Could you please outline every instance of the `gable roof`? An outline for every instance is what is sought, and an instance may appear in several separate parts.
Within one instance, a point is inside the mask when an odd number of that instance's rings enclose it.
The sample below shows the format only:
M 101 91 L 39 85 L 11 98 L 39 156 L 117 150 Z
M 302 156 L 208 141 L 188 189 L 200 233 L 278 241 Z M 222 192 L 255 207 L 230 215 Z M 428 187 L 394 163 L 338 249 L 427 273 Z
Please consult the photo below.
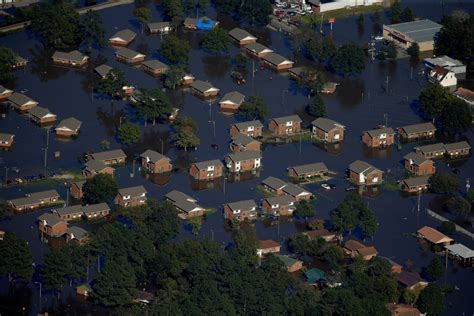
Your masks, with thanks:
M 71 117 L 69 118 L 63 119 L 56 127 L 56 129 L 68 129 L 74 131 L 79 130 L 82 124 L 82 122 L 77 119 L 73 117 Z
M 270 176 L 268 177 L 262 181 L 262 185 L 263 184 L 275 190 L 282 189 L 287 183 L 280 179 L 272 176 Z
M 71 226 L 66 230 L 66 234 L 72 235 L 71 236 L 75 239 L 80 240 L 86 237 L 88 233 L 87 231 L 80 227 L 76 226 Z
M 400 127 L 402 129 L 408 134 L 424 132 L 434 130 L 436 130 L 436 127 L 430 122 L 424 122 L 426 123 L 422 123 L 404 126 Z
M 147 23 L 147 27 L 151 30 L 160 30 L 171 26 L 170 22 L 150 22 L 152 23 Z
M 281 244 L 275 241 L 271 240 L 259 240 L 258 243 L 258 249 L 267 249 L 277 247 L 281 247 Z
M 257 38 L 245 30 L 240 28 L 235 28 L 228 32 L 228 33 L 230 36 L 239 41 L 246 39 L 252 39 L 256 40 Z
M 444 147 L 446 151 L 453 151 L 457 150 L 466 149 L 466 148 L 471 149 L 471 146 L 466 141 L 462 141 L 460 142 L 445 144 L 444 143 Z
M 319 230 L 315 230 L 303 232 L 303 234 L 307 236 L 312 239 L 322 237 L 326 237 L 335 236 L 336 234 L 336 233 L 328 231 L 327 229 L 317 229 Z
M 184 24 L 187 25 L 192 25 L 197 26 L 198 19 L 194 18 L 191 18 L 187 17 L 186 19 L 185 17 Z
M 136 34 L 136 33 L 127 28 L 128 29 L 121 30 L 115 33 L 109 40 L 111 40 L 115 38 L 118 38 L 126 42 L 132 41 L 135 38 Z
M 82 213 L 82 206 L 80 205 L 72 205 L 74 206 L 69 206 L 55 209 L 55 210 L 59 216 L 69 215 L 71 214 Z
M 245 96 L 241 93 L 237 91 L 233 91 L 225 94 L 220 101 L 220 103 L 225 102 L 229 102 L 235 104 L 240 105 L 244 102 Z
M 148 149 L 139 156 L 142 158 L 148 159 L 152 162 L 155 163 L 163 159 L 170 160 L 170 158 L 155 151 Z
M 457 97 L 471 104 L 473 104 L 474 102 L 474 91 L 467 89 L 468 88 L 459 87 L 454 93 Z
M 252 51 L 254 53 L 258 54 L 264 52 L 264 51 L 273 52 L 271 49 L 259 43 L 255 42 L 253 43 L 251 43 L 245 46 L 244 45 L 245 49 Z
M 423 153 L 426 153 L 440 151 L 445 151 L 444 144 L 442 143 L 437 143 L 433 144 L 427 145 L 416 147 L 416 148 Z
M 454 244 L 446 246 L 444 247 L 447 249 L 453 254 L 457 256 L 461 257 L 464 259 L 474 258 L 474 250 L 471 249 L 462 244 L 458 243 L 456 244 Z
M 287 183 L 283 188 L 283 191 L 287 194 L 292 195 L 290 196 L 297 197 L 303 195 L 312 195 L 311 193 L 305 190 L 299 186 L 295 184 L 291 183 Z
M 210 160 L 198 162 L 192 163 L 199 169 L 207 169 L 207 167 L 212 166 L 223 166 L 223 164 L 220 160 L 214 159 L 215 160 Z
M 228 157 L 233 161 L 236 162 L 247 160 L 253 160 L 262 158 L 262 156 L 260 152 L 256 151 L 241 151 L 243 152 L 232 153 L 227 156 Z
M 277 258 L 282 261 L 284 265 L 288 268 L 301 261 L 298 260 L 293 258 L 286 255 L 276 255 Z
M 155 70 L 158 69 L 169 69 L 169 66 L 166 64 L 158 60 L 154 59 L 153 60 L 149 60 L 142 62 L 142 66 L 143 65 L 150 68 Z
M 422 315 L 420 311 L 416 308 L 410 305 L 405 304 L 387 303 L 385 306 L 390 312 L 392 316 L 420 316 Z
M 364 132 L 367 133 L 372 137 L 378 137 L 383 134 L 394 134 L 394 130 L 390 127 L 386 128 L 375 129 L 366 131 Z
M 411 287 L 419 283 L 420 282 L 426 282 L 425 280 L 420 277 L 419 273 L 413 272 L 401 271 L 403 272 L 398 273 L 396 277 L 398 282 L 406 287 Z
M 424 226 L 417 231 L 419 235 L 426 239 L 432 243 L 436 244 L 440 243 L 451 242 L 453 241 L 453 239 L 445 235 L 437 230 L 433 228 L 428 226 Z
M 46 213 L 38 217 L 38 220 L 46 223 L 46 225 L 50 226 L 54 226 L 60 223 L 67 223 L 61 219 L 58 215 L 51 213 Z
M 38 103 L 38 102 L 27 96 L 21 93 L 16 92 L 12 92 L 14 93 L 8 97 L 7 100 L 13 103 L 21 106 L 29 102 L 31 102 Z
M 0 142 L 10 142 L 15 136 L 14 134 L 2 133 L 0 133 Z
M 321 270 L 316 268 L 312 268 L 304 272 L 306 278 L 309 283 L 315 283 L 322 280 L 323 281 L 327 280 L 326 279 L 326 274 Z
M 277 196 L 265 198 L 266 201 L 271 205 L 290 205 L 294 204 L 294 201 L 292 197 L 288 195 L 280 195 L 282 196 Z
M 263 61 L 264 60 L 274 65 L 279 65 L 285 63 L 291 63 L 293 64 L 294 62 L 274 52 L 271 52 L 269 53 L 263 57 Z
M 90 171 L 100 172 L 106 168 L 108 168 L 109 167 L 105 165 L 105 163 L 99 160 L 90 160 L 86 162 L 84 166 L 84 169 Z
M 255 127 L 263 127 L 263 124 L 258 120 L 252 120 L 254 121 L 250 121 L 235 123 L 234 125 L 240 130 L 247 130 L 247 128 L 252 126 Z
M 173 202 L 180 200 L 187 200 L 191 202 L 197 202 L 197 200 L 184 193 L 180 191 L 174 190 L 171 191 L 165 195 L 165 197 Z
M 143 187 L 145 186 L 139 185 L 141 186 L 137 186 L 119 189 L 119 194 L 122 196 L 130 195 L 132 197 L 136 197 L 147 193 L 147 190 Z
M 55 51 L 52 57 L 53 59 L 55 58 L 67 60 L 75 62 L 81 62 L 85 59 L 87 59 L 90 57 L 86 56 L 79 51 L 78 50 L 74 50 L 69 52 Z
M 37 118 L 43 118 L 48 115 L 52 115 L 57 116 L 51 112 L 50 111 L 48 108 L 44 108 L 39 106 L 35 106 L 37 107 L 34 107 L 29 110 L 29 114 Z
M 94 70 L 100 77 L 105 78 L 108 74 L 108 73 L 114 68 L 110 66 L 105 64 L 102 64 L 94 69 Z
M 318 163 L 313 163 L 297 166 L 290 167 L 289 169 L 293 169 L 296 173 L 296 174 L 301 175 L 308 173 L 317 172 L 328 172 L 328 169 L 326 165 L 322 162 L 316 162 Z
M 53 190 L 48 190 L 36 192 L 31 193 L 30 196 L 31 198 L 41 200 L 41 199 L 54 198 L 59 198 L 60 196 L 56 190 L 52 189 Z
M 348 249 L 352 251 L 357 251 L 361 249 L 366 248 L 367 246 L 360 242 L 356 240 L 352 239 L 350 239 L 344 244 L 344 248 Z
M 326 118 L 319 117 L 313 121 L 312 120 L 312 125 L 326 132 L 328 132 L 337 127 L 346 128 L 343 125 L 333 120 Z
M 432 177 L 428 175 L 423 176 L 408 178 L 401 181 L 407 185 L 405 186 L 412 187 L 426 185 L 428 185 L 430 177 Z
M 289 115 L 291 116 L 286 116 L 282 117 L 272 118 L 271 120 L 275 121 L 278 124 L 286 124 L 286 123 L 291 121 L 292 122 L 302 122 L 301 118 L 297 115 Z
M 146 56 L 145 55 L 133 50 L 129 49 L 130 48 L 121 47 L 116 50 L 116 54 L 124 57 L 128 59 L 131 59 L 142 56 Z
M 255 202 L 256 201 L 249 199 L 251 200 L 244 200 L 228 203 L 227 204 L 231 210 L 235 211 L 236 210 L 247 210 L 258 207 L 257 206 Z
M 0 95 L 10 93 L 14 91 L 12 90 L 10 90 L 1 85 L 0 86 Z
M 428 159 L 426 158 L 422 155 L 418 153 L 414 152 L 411 152 L 403 157 L 405 158 L 403 159 L 411 161 L 412 163 L 416 165 L 420 165 L 427 161 L 431 161 L 431 159 Z
M 378 252 L 375 247 L 371 246 L 369 246 L 357 250 L 358 253 L 362 256 L 373 256 L 378 254 Z
M 260 143 L 260 142 L 253 138 L 249 136 L 239 133 L 233 136 L 232 137 L 232 143 L 239 145 L 246 146 L 254 142 L 256 142 Z
M 367 174 L 375 170 L 381 171 L 368 163 L 360 160 L 357 160 L 355 161 L 349 165 L 349 170 L 350 170 L 358 174 L 363 173 Z
M 84 213 L 87 213 L 85 214 L 101 211 L 110 211 L 110 208 L 107 203 L 99 203 L 95 204 L 85 205 L 82 207 Z
M 210 83 L 206 81 L 199 80 L 195 80 L 191 85 L 191 87 L 203 93 L 208 91 L 211 90 L 219 90 L 219 89 L 215 87 Z
M 200 211 L 205 209 L 203 208 L 195 202 L 183 199 L 178 199 L 173 203 L 175 207 L 186 213 L 189 213 L 195 211 Z
M 116 150 L 111 150 L 99 152 L 91 154 L 92 159 L 97 160 L 108 160 L 118 158 L 126 158 L 126 155 L 122 149 L 114 149 Z

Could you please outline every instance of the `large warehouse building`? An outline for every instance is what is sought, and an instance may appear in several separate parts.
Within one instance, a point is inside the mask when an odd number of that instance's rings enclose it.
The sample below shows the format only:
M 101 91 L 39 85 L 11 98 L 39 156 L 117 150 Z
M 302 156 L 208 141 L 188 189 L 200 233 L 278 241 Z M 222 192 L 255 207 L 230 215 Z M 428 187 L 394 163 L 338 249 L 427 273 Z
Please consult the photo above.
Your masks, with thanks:
M 441 29 L 442 25 L 426 19 L 424 20 L 419 20 L 410 22 L 388 25 L 383 25 L 383 34 L 384 38 L 394 42 L 403 48 L 408 48 L 414 43 L 418 44 L 421 51 L 430 51 L 434 49 L 434 38 Z

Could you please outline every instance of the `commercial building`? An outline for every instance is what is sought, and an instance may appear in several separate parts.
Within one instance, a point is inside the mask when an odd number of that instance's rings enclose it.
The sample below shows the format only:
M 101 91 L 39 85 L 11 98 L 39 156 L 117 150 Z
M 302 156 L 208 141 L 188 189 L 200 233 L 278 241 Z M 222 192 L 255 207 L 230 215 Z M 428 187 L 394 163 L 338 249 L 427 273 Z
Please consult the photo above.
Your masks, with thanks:
M 426 51 L 432 51 L 434 48 L 434 38 L 443 26 L 430 20 L 425 19 L 409 22 L 387 25 L 383 25 L 383 34 L 384 38 L 393 42 L 405 49 L 409 48 L 412 44 L 417 43 L 421 52 Z

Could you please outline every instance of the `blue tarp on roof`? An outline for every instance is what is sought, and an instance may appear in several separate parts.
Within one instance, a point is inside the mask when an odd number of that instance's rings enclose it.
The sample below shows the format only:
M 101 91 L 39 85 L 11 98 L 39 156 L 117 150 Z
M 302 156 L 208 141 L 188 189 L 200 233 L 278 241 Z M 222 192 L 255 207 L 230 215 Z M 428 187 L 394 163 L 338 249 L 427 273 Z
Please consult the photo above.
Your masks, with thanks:
M 202 17 L 204 18 L 199 18 L 197 22 L 197 29 L 200 30 L 210 30 L 214 28 L 217 22 L 211 19 L 207 18 Z
M 312 284 L 316 283 L 320 281 L 324 281 L 326 280 L 326 276 L 324 272 L 316 268 L 311 268 L 313 269 L 308 270 L 304 273 L 306 277 L 308 283 Z

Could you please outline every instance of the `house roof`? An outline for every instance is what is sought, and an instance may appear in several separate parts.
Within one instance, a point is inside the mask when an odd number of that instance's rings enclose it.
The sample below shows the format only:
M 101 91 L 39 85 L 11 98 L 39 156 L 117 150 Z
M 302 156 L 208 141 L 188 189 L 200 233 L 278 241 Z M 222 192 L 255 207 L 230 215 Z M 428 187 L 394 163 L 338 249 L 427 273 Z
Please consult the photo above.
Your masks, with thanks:
M 359 250 L 367 247 L 367 246 L 360 242 L 356 240 L 352 239 L 350 239 L 344 244 L 344 248 L 348 249 L 351 251 L 359 251 Z
M 274 65 L 279 65 L 285 63 L 292 63 L 294 62 L 274 52 L 271 52 L 269 53 L 263 57 L 264 60 Z
M 187 17 L 186 19 L 185 17 L 184 24 L 187 25 L 192 25 L 197 26 L 198 19 L 194 18 L 191 18 Z
M 72 206 L 71 206 L 60 208 L 55 209 L 59 216 L 69 215 L 83 212 L 82 207 L 81 205 L 74 205 Z
M 403 181 L 408 187 L 412 187 L 426 185 L 429 183 L 429 179 L 430 177 L 429 175 L 425 175 L 425 176 L 416 177 L 404 179 Z
M 272 176 L 270 176 L 268 177 L 262 181 L 262 185 L 263 184 L 275 190 L 282 189 L 287 183 L 280 179 Z
M 0 142 L 7 142 L 11 141 L 11 139 L 15 136 L 14 134 L 0 133 Z
M 391 28 L 398 32 L 404 34 L 402 35 L 409 36 L 413 40 L 417 42 L 433 41 L 433 37 L 439 32 L 442 26 L 439 24 L 427 19 L 423 19 L 425 20 L 420 20 L 409 22 L 387 25 Z
M 252 142 L 256 142 L 260 143 L 260 142 L 249 136 L 238 133 L 232 137 L 232 143 L 236 144 L 237 145 L 241 145 L 246 146 L 252 143 Z
M 77 50 L 72 50 L 74 51 L 67 52 L 55 51 L 52 57 L 53 59 L 55 58 L 69 60 L 75 62 L 81 62 L 85 59 L 87 59 L 90 57 L 86 56 L 79 51 Z
M 208 91 L 216 89 L 219 90 L 210 83 L 206 81 L 199 80 L 195 80 L 191 85 L 191 87 L 203 93 Z
M 233 92 L 226 93 L 222 98 L 220 101 L 220 103 L 227 102 L 235 104 L 240 105 L 244 102 L 245 96 L 241 93 L 237 91 L 231 91 Z
M 437 79 L 441 80 L 440 81 L 451 71 L 448 69 L 444 68 L 440 66 L 436 66 L 430 71 L 430 75 L 432 76 L 441 77 Z
M 292 197 L 288 195 L 280 195 L 282 196 L 269 197 L 265 199 L 270 205 L 290 205 L 294 203 L 294 201 Z
M 424 122 L 426 123 L 422 123 L 404 126 L 400 127 L 408 134 L 417 133 L 429 131 L 436 130 L 436 127 L 430 122 Z
M 117 32 L 108 40 L 110 40 L 114 38 L 118 38 L 121 39 L 126 42 L 132 41 L 135 37 L 136 35 L 137 34 L 129 29 L 125 29 Z
M 3 94 L 12 92 L 12 90 L 10 90 L 1 85 L 0 86 L 0 95 Z
M 322 118 L 318 118 L 313 121 L 312 120 L 312 125 L 326 132 L 328 132 L 337 127 L 340 127 L 345 128 L 344 126 L 337 122 L 333 120 L 320 117 Z
M 417 149 L 423 153 L 426 153 L 440 151 L 445 151 L 444 144 L 442 143 L 436 143 L 434 144 L 433 144 L 422 146 L 417 147 Z
M 96 204 L 84 205 L 82 208 L 84 213 L 89 214 L 87 213 L 92 213 L 102 211 L 110 211 L 110 208 L 107 203 L 100 203 Z
M 366 131 L 364 132 L 368 133 L 371 137 L 378 137 L 383 134 L 394 134 L 394 130 L 390 127 L 386 128 L 375 129 Z
M 145 186 L 139 185 L 141 186 L 137 186 L 119 189 L 119 194 L 122 196 L 131 195 L 129 196 L 136 197 L 147 193 L 147 190 L 143 187 Z
M 263 124 L 258 120 L 252 120 L 254 121 L 249 121 L 237 123 L 233 124 L 240 130 L 245 130 L 249 127 L 263 127 Z
M 235 28 L 228 32 L 229 35 L 239 41 L 246 39 L 252 39 L 256 40 L 257 38 L 245 30 L 240 28 Z
M 297 115 L 291 115 L 289 116 L 274 118 L 271 119 L 276 122 L 278 124 L 286 124 L 286 123 L 291 121 L 294 122 L 302 122 L 301 118 Z
M 145 55 L 133 50 L 129 49 L 130 48 L 121 47 L 116 50 L 116 54 L 124 57 L 128 59 L 132 59 L 141 56 L 145 56 Z
M 466 141 L 462 141 L 460 142 L 445 144 L 444 145 L 445 150 L 449 152 L 449 151 L 453 151 L 458 150 L 469 148 L 470 150 L 471 146 Z
M 287 268 L 288 268 L 301 261 L 298 260 L 293 258 L 286 255 L 276 255 L 276 257 L 282 261 Z
M 305 69 L 308 69 L 305 67 L 294 67 L 290 69 L 289 72 L 292 73 L 297 76 L 301 76 Z
M 281 247 L 281 244 L 273 240 L 259 240 L 258 243 L 258 249 L 267 249 L 277 247 Z
M 119 158 L 126 158 L 126 154 L 124 153 L 122 149 L 114 149 L 116 150 L 112 150 L 95 153 L 91 154 L 91 157 L 95 160 L 107 160 Z
M 287 194 L 291 195 L 291 196 L 295 197 L 303 195 L 311 195 L 311 193 L 305 190 L 299 186 L 295 184 L 291 183 L 287 183 L 283 188 L 283 191 Z
M 41 221 L 45 221 L 48 226 L 54 226 L 60 223 L 65 223 L 58 215 L 51 213 L 46 213 L 38 217 L 38 220 Z
M 142 158 L 148 159 L 152 162 L 155 163 L 163 159 L 170 160 L 170 158 L 155 151 L 148 149 L 139 156 Z
M 199 169 L 205 169 L 210 166 L 223 166 L 223 164 L 220 160 L 214 159 L 215 160 L 210 160 L 198 162 L 195 162 L 194 165 Z
M 454 93 L 456 96 L 464 100 L 469 103 L 474 103 L 474 91 L 467 89 L 468 88 L 459 87 Z
M 326 280 L 326 276 L 324 272 L 319 269 L 315 268 L 313 268 L 308 270 L 304 273 L 306 278 L 309 283 L 315 283 L 322 280 L 324 281 Z
M 425 280 L 420 277 L 419 273 L 413 272 L 401 271 L 403 272 L 398 273 L 396 277 L 398 282 L 407 287 L 411 287 L 415 285 L 420 282 L 426 282 Z
M 259 43 L 255 42 L 253 43 L 251 43 L 243 47 L 247 48 L 246 49 L 251 51 L 257 54 L 264 52 L 264 51 L 273 52 L 271 49 Z
M 325 229 L 318 229 L 320 230 L 307 231 L 303 233 L 305 235 L 312 239 L 322 237 L 326 237 L 333 236 L 336 234 Z
M 150 22 L 152 23 L 148 23 L 147 26 L 150 30 L 159 30 L 167 27 L 171 27 L 170 22 Z
M 153 293 L 148 292 L 144 291 L 137 291 L 134 301 L 147 302 L 147 303 L 151 302 L 154 298 L 155 297 Z
M 84 166 L 84 169 L 91 171 L 100 172 L 106 168 L 108 167 L 102 161 L 98 160 L 90 160 L 86 162 Z
M 14 93 L 8 97 L 8 100 L 18 105 L 23 105 L 29 102 L 33 102 L 37 103 L 36 101 L 25 95 L 21 93 L 16 92 L 12 92 Z
M 102 64 L 94 69 L 94 71 L 98 74 L 103 78 L 105 78 L 108 74 L 108 73 L 114 68 L 110 66 L 105 64 Z
M 314 163 L 297 166 L 291 167 L 288 169 L 292 169 L 299 175 L 301 175 L 314 172 L 327 172 L 328 170 L 327 166 L 322 162 L 316 162 L 318 163 Z
M 48 190 L 31 193 L 30 196 L 31 198 L 39 200 L 49 198 L 59 198 L 60 196 L 57 191 L 53 189 L 54 190 Z
M 142 66 L 143 65 L 150 68 L 155 70 L 158 69 L 169 69 L 169 66 L 166 64 L 158 60 L 154 59 L 153 60 L 149 60 L 142 62 Z
M 66 230 L 66 234 L 72 235 L 71 236 L 75 239 L 80 240 L 87 236 L 88 232 L 82 228 L 77 226 L 71 226 Z
M 196 202 L 196 200 L 188 195 L 180 191 L 174 190 L 173 190 L 168 193 L 167 193 L 165 197 L 170 200 L 174 202 L 174 201 L 183 200 L 187 200 L 192 202 Z
M 228 157 L 233 161 L 235 162 L 247 160 L 253 160 L 262 158 L 262 156 L 260 152 L 256 151 L 241 151 L 243 152 L 232 153 L 227 156 Z
M 66 129 L 74 131 L 79 130 L 82 124 L 82 122 L 77 119 L 73 117 L 71 117 L 69 118 L 63 119 L 56 127 L 56 129 Z
M 474 258 L 474 250 L 471 249 L 462 244 L 458 243 L 456 244 L 454 244 L 446 246 L 444 247 L 447 249 L 453 254 L 457 256 L 461 257 L 464 259 Z
M 39 106 L 35 106 L 37 107 L 34 107 L 29 110 L 29 114 L 30 114 L 35 117 L 40 118 L 42 118 L 48 115 L 54 115 L 48 108 L 44 108 Z
M 425 227 L 420 228 L 417 232 L 430 242 L 435 244 L 454 241 L 451 238 L 443 234 L 437 230 L 433 228 L 428 226 L 423 226 Z
M 410 305 L 404 304 L 389 303 L 385 305 L 386 307 L 390 312 L 392 316 L 420 316 L 422 315 L 420 311 L 416 308 Z
M 358 253 L 362 256 L 371 256 L 379 254 L 375 247 L 371 246 L 367 247 L 365 247 L 357 250 Z
M 173 202 L 174 206 L 186 213 L 188 213 L 194 211 L 204 210 L 201 206 L 194 202 L 187 200 L 183 199 L 179 199 Z
M 426 158 L 422 155 L 418 153 L 414 152 L 411 152 L 404 156 L 405 161 L 406 160 L 408 160 L 412 161 L 412 163 L 416 165 L 420 165 L 427 161 L 431 161 L 431 159 L 428 159 Z
M 249 199 L 251 200 L 243 200 L 230 203 L 227 204 L 231 210 L 247 210 L 258 207 L 257 206 L 255 202 L 256 201 Z
M 378 169 L 366 162 L 359 160 L 357 160 L 355 161 L 349 165 L 349 170 L 350 170 L 358 174 L 363 173 L 367 174 L 375 170 L 380 170 Z
M 438 66 L 445 67 L 449 68 L 457 66 L 466 66 L 459 60 L 457 60 L 445 55 L 440 56 L 431 58 L 426 58 L 425 57 L 424 62 L 434 66 Z

